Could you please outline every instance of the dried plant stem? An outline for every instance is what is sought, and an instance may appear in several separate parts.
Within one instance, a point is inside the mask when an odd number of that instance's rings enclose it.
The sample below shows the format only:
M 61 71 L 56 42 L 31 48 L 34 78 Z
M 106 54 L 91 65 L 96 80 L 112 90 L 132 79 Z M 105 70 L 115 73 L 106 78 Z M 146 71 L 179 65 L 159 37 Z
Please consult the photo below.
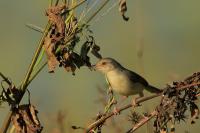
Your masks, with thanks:
M 112 112 L 110 113 L 105 116 L 104 116 L 90 125 L 86 128 L 86 133 L 90 132 L 92 129 L 100 125 L 106 121 L 106 120 L 115 115 L 114 112 Z M 136 103 L 137 104 L 141 103 L 148 100 L 162 95 L 161 93 L 159 94 L 155 94 L 151 96 L 145 97 L 143 97 L 137 100 Z M 120 110 L 117 111 L 121 112 L 131 107 L 135 107 L 134 106 L 133 104 L 129 104 L 125 106 L 118 109 Z
M 104 116 L 87 127 L 85 131 L 87 133 L 91 131 L 91 130 L 105 122 L 105 121 L 115 115 L 114 112 L 112 112 Z M 136 100 L 136 104 L 139 104 L 145 101 L 152 99 L 156 97 L 158 97 L 162 95 L 162 93 L 158 93 L 160 94 L 156 94 L 146 97 L 138 98 L 140 99 Z M 200 85 L 200 82 L 196 82 L 198 83 L 192 83 L 194 84 L 187 85 L 177 88 L 178 90 L 182 90 L 190 87 Z M 132 104 L 129 104 L 123 107 L 119 108 L 119 112 L 123 111 L 131 107 L 136 107 Z
M 33 69 L 37 60 L 43 45 L 43 42 L 48 32 L 50 25 L 49 21 L 48 24 L 47 24 L 44 32 L 42 37 L 39 42 L 38 47 L 36 50 L 35 54 L 34 55 L 31 63 L 29 67 L 26 75 L 23 81 L 21 88 L 23 92 L 22 97 L 20 97 L 19 101 L 21 101 L 21 99 L 22 99 L 28 85 L 28 82 L 31 75 L 33 71 Z M 6 133 L 10 124 L 12 113 L 12 111 L 10 111 L 6 117 L 4 121 L 3 125 L 0 131 L 0 133 Z
M 43 69 L 47 64 L 47 60 L 35 73 L 30 79 L 28 82 L 28 86 L 35 78 Z
M 42 37 L 39 42 L 38 48 L 37 48 L 32 60 L 32 61 L 28 69 L 27 73 L 23 82 L 22 85 L 21 89 L 22 89 L 24 92 L 27 86 L 28 81 L 30 77 L 36 62 L 38 58 L 43 45 L 44 40 L 46 36 L 48 33 L 50 27 L 50 23 L 48 21 L 48 24 L 47 24 Z
M 43 29 L 40 27 L 36 25 L 28 23 L 29 24 L 26 24 L 27 27 L 38 32 L 43 33 L 44 29 Z

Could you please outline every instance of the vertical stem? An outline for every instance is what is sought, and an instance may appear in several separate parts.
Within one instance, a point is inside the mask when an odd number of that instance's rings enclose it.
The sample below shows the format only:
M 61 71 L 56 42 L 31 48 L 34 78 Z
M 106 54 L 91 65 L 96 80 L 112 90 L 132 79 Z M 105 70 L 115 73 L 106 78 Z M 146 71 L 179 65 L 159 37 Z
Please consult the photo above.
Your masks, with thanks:
M 29 67 L 26 75 L 23 81 L 21 88 L 23 92 L 22 96 L 20 97 L 19 101 L 21 101 L 21 99 L 22 99 L 27 87 L 28 83 L 30 77 L 34 67 L 39 55 L 42 48 L 43 44 L 45 38 L 48 33 L 49 28 L 50 26 L 50 24 L 49 21 L 45 28 L 45 30 L 42 37 L 39 42 L 38 48 L 37 48 L 32 60 L 32 61 Z M 10 124 L 11 120 L 12 113 L 12 109 L 7 115 L 3 123 L 3 125 L 1 129 L 0 128 L 0 133 L 6 133 Z
M 37 48 L 31 63 L 28 70 L 24 80 L 22 84 L 22 88 L 21 88 L 24 92 L 26 90 L 27 84 L 28 81 L 30 77 L 34 67 L 39 55 L 42 48 L 43 44 L 45 38 L 48 33 L 48 32 L 50 25 L 49 23 L 48 23 L 45 28 L 42 38 L 40 39 L 38 48 Z
M 29 80 L 27 84 L 29 85 L 33 80 L 34 78 L 35 80 L 35 78 L 41 71 L 47 64 L 47 60 L 35 73 Z

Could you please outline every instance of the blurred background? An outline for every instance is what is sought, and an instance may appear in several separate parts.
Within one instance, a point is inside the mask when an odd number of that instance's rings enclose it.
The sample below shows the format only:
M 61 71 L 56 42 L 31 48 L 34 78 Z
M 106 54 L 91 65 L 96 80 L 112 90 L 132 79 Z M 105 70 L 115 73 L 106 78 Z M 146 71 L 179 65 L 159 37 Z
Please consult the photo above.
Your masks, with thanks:
M 108 4 L 91 22 L 91 29 L 93 30 L 96 42 L 101 48 L 101 54 L 105 57 L 113 57 L 126 67 L 142 75 L 153 85 L 161 88 L 172 81 L 181 80 L 195 72 L 199 71 L 200 66 L 200 62 L 198 61 L 200 45 L 200 0 L 167 0 L 163 1 L 157 0 L 127 0 L 128 12 L 125 14 L 130 17 L 130 21 L 124 22 L 118 10 L 118 0 L 111 0 Z M 73 131 L 70 127 L 73 125 L 85 127 L 90 123 L 99 111 L 103 111 L 104 107 L 98 101 L 101 96 L 98 87 L 102 90 L 107 91 L 106 82 L 103 75 L 97 72 L 91 71 L 87 67 L 83 67 L 77 71 L 75 76 L 61 68 L 57 68 L 55 74 L 49 74 L 47 68 L 44 69 L 28 88 L 31 93 L 31 101 L 36 106 L 39 111 L 39 116 L 44 127 L 44 133 L 75 132 L 83 132 L 77 130 Z M 47 21 L 45 14 L 45 10 L 48 6 L 48 0 L 22 0 L 18 1 L 0 0 L 0 62 L 0 71 L 11 79 L 18 86 L 24 77 L 37 45 L 37 43 L 41 36 L 38 32 L 28 29 L 24 24 L 30 23 L 43 27 Z M 116 117 L 115 122 L 108 122 L 102 132 L 116 133 L 114 132 L 124 132 L 131 127 L 131 123 L 127 121 L 130 111 L 126 111 L 120 115 Z M 197 124 L 191 125 L 189 121 L 184 122 L 180 125 L 176 125 L 177 132 L 188 132 L 195 133 L 200 129 L 199 125 L 200 121 L 198 119 Z M 157 99 L 152 102 L 145 102 L 142 107 L 140 107 L 135 111 L 152 111 L 160 99 Z M 0 126 L 8 111 L 6 103 L 0 109 Z M 136 132 L 147 132 L 148 126 L 144 126 Z M 91 14 L 102 3 L 99 1 L 89 14 Z M 124 126 L 117 121 L 124 121 Z M 96 62 L 96 58 L 92 58 L 94 64 Z M 27 103 L 27 96 L 23 102 Z M 96 0 L 90 0 L 92 4 Z M 145 95 L 150 95 L 146 91 Z

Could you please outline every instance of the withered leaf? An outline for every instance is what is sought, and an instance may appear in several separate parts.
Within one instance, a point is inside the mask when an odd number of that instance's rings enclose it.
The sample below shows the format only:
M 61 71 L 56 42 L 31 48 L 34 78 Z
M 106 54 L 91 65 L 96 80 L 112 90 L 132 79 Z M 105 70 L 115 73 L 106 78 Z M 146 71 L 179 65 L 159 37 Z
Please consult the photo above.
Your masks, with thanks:
M 43 47 L 47 56 L 48 64 L 48 68 L 50 73 L 53 73 L 56 67 L 59 63 L 56 58 L 53 52 L 54 48 L 54 44 L 52 43 L 52 39 L 51 38 L 47 36 L 45 39 Z
M 70 53 L 66 52 L 65 54 L 64 52 L 64 58 L 62 62 L 61 62 L 63 67 L 64 67 L 67 72 L 72 72 L 73 74 L 73 76 L 76 69 L 76 67 L 74 63 L 73 62 L 72 57 L 72 53 Z
M 73 60 L 74 64 L 79 68 L 85 64 L 84 60 L 82 60 L 81 55 L 80 57 L 77 53 L 73 52 L 70 57 L 71 57 L 71 60 Z
M 38 112 L 33 105 L 30 105 L 29 108 L 33 121 L 36 125 L 39 125 L 40 123 L 38 118 L 37 115 Z
M 90 58 L 88 55 L 88 53 L 91 49 L 91 53 L 97 57 L 97 58 L 101 58 L 101 56 L 98 52 L 100 49 L 100 47 L 96 45 L 93 37 L 91 36 L 90 35 L 86 42 L 82 45 L 80 55 L 82 59 L 86 65 L 86 66 L 91 67 Z
M 87 55 L 89 51 L 92 46 L 92 43 L 94 42 L 89 42 L 87 41 L 82 45 L 80 55 L 84 60 L 87 58 Z
M 66 61 L 65 65 L 64 66 L 65 70 L 68 72 L 72 72 L 73 76 L 74 75 L 76 74 L 74 73 L 76 69 L 76 66 L 70 61 Z
M 129 17 L 125 16 L 125 13 L 127 10 L 126 0 L 119 0 L 119 10 L 121 13 L 124 20 L 127 21 L 129 20 Z
M 9 88 L 3 88 L 3 91 L 1 92 L 0 99 L 1 101 L 6 102 L 13 107 L 15 107 L 19 102 L 19 100 L 22 94 L 22 91 L 21 90 L 16 88 L 15 85 L 12 84 L 7 87 Z
M 22 123 L 18 122 L 21 121 L 21 118 L 19 114 L 15 114 L 15 117 L 11 116 L 13 117 L 11 119 L 13 124 L 15 128 L 18 133 L 23 133 L 24 132 L 24 128 Z
M 33 105 L 28 104 L 26 105 L 21 105 L 17 108 L 14 108 L 13 113 L 11 119 L 12 122 L 15 127 L 17 133 L 41 133 L 42 129 L 42 127 L 40 123 L 37 115 L 37 111 Z
M 65 23 L 61 15 L 62 14 L 62 10 L 66 8 L 66 6 L 64 5 L 60 5 L 56 6 L 53 6 L 49 8 L 46 12 L 47 16 L 48 16 L 49 20 L 52 24 L 55 24 L 57 28 L 59 33 L 61 33 L 61 35 L 63 35 L 65 30 Z
M 92 49 L 91 53 L 96 57 L 100 59 L 102 58 L 101 54 L 99 54 L 100 48 L 98 45 L 94 44 L 92 48 Z

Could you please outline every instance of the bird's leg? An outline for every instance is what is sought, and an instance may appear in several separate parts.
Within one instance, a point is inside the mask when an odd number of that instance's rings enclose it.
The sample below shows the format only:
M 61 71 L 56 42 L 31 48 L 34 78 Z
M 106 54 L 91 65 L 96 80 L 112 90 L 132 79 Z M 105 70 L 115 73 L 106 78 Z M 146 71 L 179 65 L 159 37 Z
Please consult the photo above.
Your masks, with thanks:
M 132 102 L 132 106 L 138 106 L 140 104 L 137 104 L 137 99 L 138 99 L 144 96 L 144 94 L 145 93 L 141 92 L 139 93 L 139 97 L 133 98 Z
M 114 107 L 113 112 L 115 115 L 119 115 L 120 113 L 119 109 L 115 106 Z M 118 107 L 120 103 L 121 105 L 128 97 L 129 96 L 122 96 L 122 100 L 121 98 L 120 102 L 118 102 Z
M 141 98 L 139 97 L 135 97 L 137 98 L 133 98 L 132 101 L 132 106 L 134 106 L 134 107 L 139 105 L 135 102 L 137 102 L 137 99 Z

